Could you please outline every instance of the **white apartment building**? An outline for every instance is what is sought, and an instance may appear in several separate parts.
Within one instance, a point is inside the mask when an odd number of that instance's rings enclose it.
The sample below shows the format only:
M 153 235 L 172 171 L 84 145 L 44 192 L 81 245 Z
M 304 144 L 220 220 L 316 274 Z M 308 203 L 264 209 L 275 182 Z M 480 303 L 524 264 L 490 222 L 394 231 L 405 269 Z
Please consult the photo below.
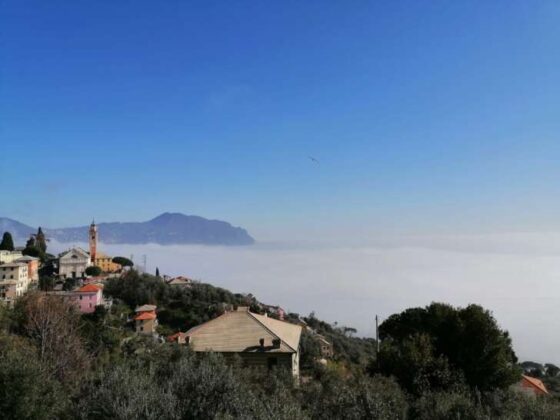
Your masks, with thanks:
M 28 265 L 24 263 L 10 263 L 6 264 L 0 264 L 0 302 L 4 302 L 10 305 L 15 301 L 15 299 L 21 296 L 27 292 L 29 286 Z
M 16 251 L 0 250 L 0 264 L 5 264 L 14 262 L 15 260 L 23 257 L 22 252 L 20 251 Z

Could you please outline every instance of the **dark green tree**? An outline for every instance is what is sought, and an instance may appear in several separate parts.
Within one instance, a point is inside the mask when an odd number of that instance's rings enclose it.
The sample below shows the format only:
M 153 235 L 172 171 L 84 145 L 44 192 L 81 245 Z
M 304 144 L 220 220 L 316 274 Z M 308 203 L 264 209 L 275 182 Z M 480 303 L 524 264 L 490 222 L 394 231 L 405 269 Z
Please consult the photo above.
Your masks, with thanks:
M 545 365 L 546 371 L 546 375 L 550 377 L 557 377 L 560 373 L 560 368 L 554 364 L 548 363 L 546 364 Z
M 380 337 L 383 341 L 382 351 L 380 355 L 380 366 L 383 373 L 396 376 L 402 385 L 413 391 L 419 391 L 413 383 L 422 383 L 421 392 L 426 391 L 425 387 L 434 388 L 449 386 L 448 380 L 455 378 L 463 378 L 466 384 L 481 391 L 507 387 L 518 380 L 520 372 L 509 334 L 499 328 L 492 314 L 478 305 L 470 305 L 465 308 L 455 308 L 447 304 L 434 303 L 424 308 L 413 308 L 391 316 L 380 327 Z M 416 365 L 423 378 L 410 378 L 409 369 Z
M 52 291 L 54 288 L 55 284 L 55 280 L 53 277 L 47 276 L 41 276 L 39 279 L 39 289 L 42 291 Z
M 0 250 L 13 251 L 14 251 L 14 244 L 12 236 L 10 232 L 4 232 L 2 239 L 0 243 Z
M 66 291 L 70 291 L 75 289 L 78 285 L 78 280 L 79 279 L 70 277 L 70 278 L 65 279 L 63 285 L 63 290 Z
M 43 255 L 40 250 L 36 247 L 26 247 L 22 252 L 23 255 L 25 255 L 39 258 Z
M 156 277 L 160 277 L 160 274 L 159 269 L 160 268 L 156 267 L 155 275 Z
M 403 388 L 412 393 L 418 395 L 435 390 L 447 390 L 453 388 L 460 387 L 464 382 L 459 372 L 451 368 L 447 359 L 443 356 L 437 354 L 432 344 L 432 339 L 429 335 L 417 333 L 401 341 L 397 344 L 388 340 L 384 341 L 379 355 L 381 372 L 396 377 Z
M 102 271 L 100 267 L 96 266 L 90 266 L 86 268 L 85 272 L 87 276 L 98 276 L 102 274 Z
M 30 236 L 26 243 L 26 248 L 32 248 L 36 246 L 36 242 L 34 236 Z
M 318 361 L 321 357 L 320 345 L 318 341 L 311 333 L 306 330 L 303 330 L 301 335 L 300 344 L 301 356 L 300 360 L 300 364 L 301 368 L 307 370 L 313 369 L 317 366 Z
M 31 236 L 26 243 L 26 246 L 22 252 L 23 255 L 31 256 L 39 258 L 44 262 L 46 259 L 46 255 L 44 251 L 38 245 L 38 243 L 34 236 Z
M 118 256 L 117 256 L 112 259 L 112 262 L 120 265 L 123 267 L 133 267 L 134 263 L 129 259 L 124 257 Z

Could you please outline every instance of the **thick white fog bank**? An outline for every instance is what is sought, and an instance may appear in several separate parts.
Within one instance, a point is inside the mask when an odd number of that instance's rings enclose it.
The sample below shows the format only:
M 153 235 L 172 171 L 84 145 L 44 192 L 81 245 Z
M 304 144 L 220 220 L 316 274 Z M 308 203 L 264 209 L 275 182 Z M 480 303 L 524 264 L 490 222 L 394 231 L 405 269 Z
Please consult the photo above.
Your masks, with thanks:
M 291 311 L 306 314 L 315 311 L 317 316 L 329 321 L 356 327 L 362 335 L 372 335 L 374 314 L 383 318 L 411 306 L 424 306 L 433 301 L 447 302 L 454 305 L 477 303 L 493 311 L 500 325 L 511 333 L 519 359 L 560 363 L 560 235 L 540 234 L 513 234 L 509 235 L 485 235 L 456 237 L 386 238 L 371 245 L 358 246 L 265 244 L 243 247 L 168 246 L 152 245 L 100 245 L 103 251 L 112 255 L 134 256 L 135 263 L 142 266 L 142 255 L 147 255 L 147 271 L 154 273 L 156 265 L 162 273 L 173 275 L 182 274 L 239 292 L 250 292 L 266 303 L 278 304 Z M 60 250 L 68 245 L 52 243 L 51 250 Z

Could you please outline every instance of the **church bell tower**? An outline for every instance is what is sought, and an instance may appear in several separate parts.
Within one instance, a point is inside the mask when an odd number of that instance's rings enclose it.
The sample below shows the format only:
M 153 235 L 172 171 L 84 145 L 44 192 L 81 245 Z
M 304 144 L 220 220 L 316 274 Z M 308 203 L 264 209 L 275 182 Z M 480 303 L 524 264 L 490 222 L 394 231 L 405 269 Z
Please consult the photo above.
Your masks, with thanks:
M 96 226 L 94 221 L 92 221 L 92 222 L 89 229 L 89 245 L 90 259 L 92 263 L 95 263 L 96 256 L 97 242 L 97 226 Z

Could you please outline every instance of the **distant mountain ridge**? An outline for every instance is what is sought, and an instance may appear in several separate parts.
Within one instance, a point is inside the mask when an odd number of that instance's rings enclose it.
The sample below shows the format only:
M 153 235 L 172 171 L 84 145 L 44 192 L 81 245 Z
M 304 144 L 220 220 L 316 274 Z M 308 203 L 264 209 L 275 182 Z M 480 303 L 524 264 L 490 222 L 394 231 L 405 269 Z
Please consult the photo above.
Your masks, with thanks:
M 179 213 L 164 213 L 146 222 L 122 222 L 101 223 L 97 224 L 99 238 L 102 243 L 125 244 L 143 244 L 152 243 L 164 245 L 185 244 L 220 245 L 249 245 L 255 242 L 245 229 L 233 226 L 228 222 L 216 220 L 209 220 L 199 216 L 186 215 Z M 47 237 L 62 242 L 87 242 L 89 225 L 84 226 L 64 228 L 42 228 Z M 15 238 L 24 239 L 28 238 L 30 234 L 36 232 L 36 229 L 12 219 L 0 217 L 0 235 L 5 231 L 10 231 Z

